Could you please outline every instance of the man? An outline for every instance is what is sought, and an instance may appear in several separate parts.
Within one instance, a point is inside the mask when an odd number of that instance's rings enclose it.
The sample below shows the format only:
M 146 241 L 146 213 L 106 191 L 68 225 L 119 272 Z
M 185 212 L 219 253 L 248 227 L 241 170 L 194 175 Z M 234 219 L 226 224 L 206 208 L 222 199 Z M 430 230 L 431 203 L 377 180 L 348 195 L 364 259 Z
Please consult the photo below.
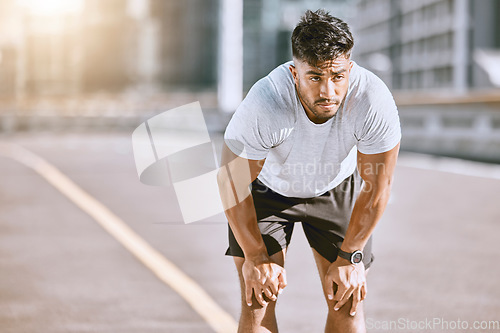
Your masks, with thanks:
M 373 260 L 371 252 L 371 235 L 387 204 L 401 136 L 398 112 L 391 94 L 383 82 L 373 74 L 354 63 L 350 58 L 353 40 L 347 24 L 322 10 L 314 12 L 307 11 L 293 31 L 292 40 L 293 61 L 279 66 L 253 86 L 234 114 L 226 130 L 221 169 L 218 176 L 219 187 L 229 225 L 229 248 L 226 254 L 233 256 L 240 277 L 242 304 L 239 332 L 278 332 L 274 311 L 277 298 L 286 285 L 285 256 L 295 222 L 300 222 L 314 254 L 328 306 L 326 332 L 364 332 L 365 327 L 362 303 L 366 296 L 366 271 Z

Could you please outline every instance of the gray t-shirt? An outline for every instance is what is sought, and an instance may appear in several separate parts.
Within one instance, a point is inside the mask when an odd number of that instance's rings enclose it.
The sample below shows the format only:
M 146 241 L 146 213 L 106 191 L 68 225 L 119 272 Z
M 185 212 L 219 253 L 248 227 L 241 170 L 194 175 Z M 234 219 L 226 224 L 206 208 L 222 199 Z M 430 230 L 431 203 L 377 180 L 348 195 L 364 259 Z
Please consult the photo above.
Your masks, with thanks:
M 237 109 L 228 125 L 224 136 L 227 146 L 237 155 L 248 159 L 257 160 L 266 159 L 258 178 L 268 187 L 284 196 L 306 198 L 318 196 L 335 187 L 355 171 L 357 159 L 357 150 L 365 154 L 375 154 L 389 151 L 397 145 L 401 138 L 401 133 L 398 112 L 391 93 L 383 82 L 371 72 L 354 63 L 349 78 L 349 87 L 345 100 L 334 117 L 322 124 L 315 124 L 308 118 L 298 97 L 292 75 L 289 69 L 291 61 L 277 67 L 268 75 L 255 83 Z

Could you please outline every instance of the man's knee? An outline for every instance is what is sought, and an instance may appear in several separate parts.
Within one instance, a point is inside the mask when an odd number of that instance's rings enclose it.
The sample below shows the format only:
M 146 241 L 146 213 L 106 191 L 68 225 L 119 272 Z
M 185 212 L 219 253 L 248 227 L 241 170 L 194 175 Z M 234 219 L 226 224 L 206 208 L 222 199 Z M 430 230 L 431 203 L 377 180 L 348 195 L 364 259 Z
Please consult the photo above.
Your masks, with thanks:
M 337 301 L 335 300 L 329 300 L 327 297 L 326 301 L 328 306 L 328 311 L 334 313 L 342 313 L 347 312 L 349 315 L 349 310 L 351 309 L 352 305 L 352 295 L 351 298 L 337 311 L 336 312 L 334 308 L 337 303 Z
M 277 301 L 273 301 L 268 298 L 264 295 L 264 300 L 267 302 L 263 305 L 261 305 L 257 300 L 255 296 L 256 295 L 252 295 L 252 305 L 247 305 L 245 300 L 243 299 L 241 304 L 242 308 L 243 311 L 247 311 L 255 313 L 260 312 L 264 313 L 268 311 L 274 311 L 276 306 Z M 244 298 L 244 295 L 242 295 L 242 298 Z
M 340 309 L 336 310 L 334 308 L 337 302 L 334 300 L 327 300 L 328 308 L 328 317 L 335 322 L 341 324 L 356 323 L 360 321 L 364 321 L 364 314 L 363 305 L 364 304 L 360 303 L 357 308 L 356 313 L 353 317 L 351 314 L 352 302 L 352 296 Z
M 278 332 L 277 321 L 276 323 L 275 304 L 277 302 L 270 302 L 264 306 L 260 305 L 254 298 L 252 305 L 242 304 L 242 308 L 241 315 L 239 321 L 239 327 L 238 332 L 244 333 L 251 332 Z

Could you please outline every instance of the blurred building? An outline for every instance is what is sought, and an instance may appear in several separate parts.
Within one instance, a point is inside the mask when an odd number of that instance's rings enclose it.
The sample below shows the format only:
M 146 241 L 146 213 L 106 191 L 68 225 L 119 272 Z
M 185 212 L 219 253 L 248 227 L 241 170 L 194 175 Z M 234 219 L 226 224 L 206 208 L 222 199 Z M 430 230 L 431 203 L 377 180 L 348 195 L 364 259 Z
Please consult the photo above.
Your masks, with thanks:
M 79 90 L 82 69 L 80 65 L 81 45 L 74 41 L 79 34 L 81 26 L 78 17 L 71 15 L 52 18 L 26 15 L 23 17 L 24 23 L 24 47 L 19 51 L 24 51 L 20 60 L 24 62 L 24 76 L 19 79 L 25 93 L 31 95 L 49 95 L 70 94 Z
M 130 61 L 134 43 L 145 36 L 134 34 L 135 21 L 131 19 L 127 11 L 128 1 L 120 0 L 97 1 L 93 0 L 83 1 L 82 10 L 71 12 L 39 13 L 27 6 L 22 6 L 19 0 L 6 0 L 1 2 L 0 11 L 0 25 L 1 29 L 0 42 L 0 94 L 7 96 L 47 96 L 70 95 L 90 91 L 110 91 L 124 89 L 140 68 L 140 63 Z
M 176 90 L 214 88 L 217 78 L 217 68 L 218 0 L 95 0 L 86 0 L 85 29 L 84 37 L 86 41 L 85 51 L 86 73 L 85 86 L 92 90 L 99 86 L 108 90 L 114 87 L 121 89 L 131 86 Z
M 244 28 L 243 43 L 244 85 L 247 89 L 260 78 L 268 73 L 279 63 L 278 56 L 279 51 L 278 44 L 279 30 L 281 27 L 281 15 L 280 10 L 281 4 L 281 0 L 244 0 L 243 21 Z
M 26 8 L 20 6 L 20 0 L 7 0 L 0 2 L 0 95 L 22 97 L 28 95 L 47 95 L 70 94 L 79 90 L 81 78 L 81 69 L 79 65 L 81 58 L 81 45 L 77 42 L 81 26 L 80 17 L 71 13 L 58 16 L 37 15 Z
M 129 74 L 131 69 L 127 67 L 127 55 L 133 51 L 133 45 L 128 44 L 132 28 L 132 20 L 129 18 L 127 10 L 127 1 L 119 0 L 109 0 L 105 1 L 97 0 L 86 0 L 84 10 L 82 16 L 83 21 L 81 34 L 79 40 L 83 44 L 82 53 L 84 63 L 83 78 L 83 87 L 85 91 L 96 91 L 103 90 L 114 91 L 122 89 L 129 84 Z
M 6 0 L 0 2 L 0 31 L 2 32 L 0 35 L 0 95 L 11 95 L 15 93 L 16 79 L 16 62 L 18 54 L 18 48 L 16 34 L 18 24 L 12 14 L 15 9 L 15 0 Z
M 161 83 L 165 86 L 176 89 L 198 89 L 216 86 L 217 74 L 218 8 L 218 0 L 151 0 L 151 14 L 153 18 L 158 20 L 160 32 L 159 38 L 160 42 L 159 50 Z
M 488 68 L 479 59 L 478 55 L 500 48 L 500 0 L 483 0 L 479 1 L 459 0 L 358 0 L 356 21 L 351 22 L 354 28 L 356 43 L 353 56 L 362 65 L 374 71 L 394 89 L 420 90 L 451 90 L 462 92 L 472 88 L 485 88 L 493 86 L 487 72 Z
M 41 96 L 70 95 L 85 92 L 107 92 L 120 91 L 138 86 L 156 89 L 196 89 L 204 87 L 214 87 L 217 79 L 217 68 L 218 0 L 82 0 L 82 8 L 74 12 L 38 13 L 18 0 L 1 0 L 0 5 L 0 96 Z
M 218 81 L 220 20 L 221 0 L 70 0 L 81 2 L 80 9 L 69 12 L 36 13 L 30 6 L 34 4 L 43 7 L 43 2 L 16 0 L 1 0 L 0 5 L 0 96 L 52 96 L 99 92 L 114 92 L 138 88 L 166 91 L 216 90 Z M 246 89 L 278 65 L 291 59 L 290 39 L 292 30 L 305 10 L 328 9 L 333 15 L 347 19 L 351 14 L 352 2 L 348 0 L 243 0 L 243 48 L 244 80 Z

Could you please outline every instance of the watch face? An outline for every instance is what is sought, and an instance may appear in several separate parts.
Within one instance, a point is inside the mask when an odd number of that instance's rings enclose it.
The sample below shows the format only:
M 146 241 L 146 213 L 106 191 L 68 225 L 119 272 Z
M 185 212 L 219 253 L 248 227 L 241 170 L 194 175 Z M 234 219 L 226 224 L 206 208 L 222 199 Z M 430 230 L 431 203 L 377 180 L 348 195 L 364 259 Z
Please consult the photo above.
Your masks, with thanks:
M 352 263 L 357 264 L 361 262 L 363 258 L 363 255 L 361 251 L 357 251 L 355 252 L 354 252 L 351 258 Z

